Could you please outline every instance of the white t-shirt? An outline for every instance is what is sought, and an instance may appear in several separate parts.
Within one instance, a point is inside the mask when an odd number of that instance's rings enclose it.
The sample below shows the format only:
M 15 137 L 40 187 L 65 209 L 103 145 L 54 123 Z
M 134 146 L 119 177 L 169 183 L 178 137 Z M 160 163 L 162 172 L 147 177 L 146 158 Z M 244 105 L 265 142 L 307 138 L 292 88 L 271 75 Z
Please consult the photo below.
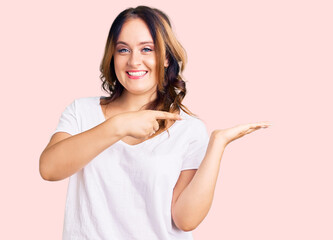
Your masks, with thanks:
M 63 240 L 184 240 L 192 239 L 192 232 L 184 232 L 176 227 L 171 217 L 171 205 L 174 187 L 182 170 L 198 168 L 205 154 L 209 139 L 206 127 L 200 119 L 190 116 L 181 110 L 180 115 L 185 119 L 176 121 L 168 130 L 170 135 L 165 131 L 154 137 L 136 145 L 130 145 L 120 140 L 112 145 L 101 153 L 78 172 L 69 177 L 63 232 Z M 106 121 L 100 106 L 100 97 L 88 97 L 74 100 L 71 104 L 67 106 L 62 114 L 55 132 L 66 132 L 73 135 L 86 131 Z

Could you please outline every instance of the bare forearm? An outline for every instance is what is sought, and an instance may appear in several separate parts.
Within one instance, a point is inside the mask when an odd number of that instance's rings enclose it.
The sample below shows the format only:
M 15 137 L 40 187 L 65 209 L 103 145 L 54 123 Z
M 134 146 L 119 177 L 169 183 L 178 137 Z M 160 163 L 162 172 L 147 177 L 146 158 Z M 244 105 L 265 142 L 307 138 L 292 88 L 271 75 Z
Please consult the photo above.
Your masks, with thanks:
M 85 132 L 72 136 L 61 141 L 45 149 L 41 155 L 40 160 L 40 167 L 45 179 L 52 181 L 62 180 L 63 179 L 70 176 L 80 170 L 94 158 L 104 150 L 116 142 L 121 139 L 121 135 L 117 133 L 116 128 L 112 121 L 106 121 L 101 124 Z
M 174 212 L 174 217 L 176 221 L 176 225 L 180 226 L 188 231 L 195 229 L 207 215 L 212 203 L 220 166 L 221 159 L 226 145 L 219 139 L 217 139 L 213 133 L 210 139 L 205 156 L 193 179 L 180 195 L 175 203 Z

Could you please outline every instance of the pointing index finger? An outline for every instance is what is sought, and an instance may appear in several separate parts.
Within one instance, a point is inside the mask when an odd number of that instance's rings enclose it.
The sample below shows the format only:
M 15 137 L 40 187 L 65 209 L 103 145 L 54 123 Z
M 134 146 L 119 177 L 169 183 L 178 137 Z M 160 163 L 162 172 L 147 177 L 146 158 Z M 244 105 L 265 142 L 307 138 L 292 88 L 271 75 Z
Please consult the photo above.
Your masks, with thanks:
M 178 114 L 168 112 L 164 111 L 154 111 L 156 112 L 155 115 L 156 119 L 163 119 L 178 120 L 182 120 L 182 117 Z

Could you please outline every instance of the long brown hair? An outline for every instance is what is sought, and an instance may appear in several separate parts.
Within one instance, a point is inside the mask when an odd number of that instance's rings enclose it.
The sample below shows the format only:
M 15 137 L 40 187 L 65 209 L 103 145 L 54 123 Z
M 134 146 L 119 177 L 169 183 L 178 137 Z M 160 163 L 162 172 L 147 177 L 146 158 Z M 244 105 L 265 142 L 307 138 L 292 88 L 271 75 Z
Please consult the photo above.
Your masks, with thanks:
M 114 67 L 114 59 L 113 55 L 115 51 L 115 45 L 123 25 L 129 18 L 139 18 L 143 20 L 148 27 L 154 42 L 157 59 L 157 72 L 158 76 L 157 93 L 157 98 L 144 106 L 148 110 L 157 110 L 171 112 L 175 112 L 180 108 L 189 115 L 196 116 L 185 106 L 181 103 L 186 94 L 186 85 L 181 74 L 186 64 L 186 52 L 176 38 L 172 30 L 170 21 L 167 15 L 161 11 L 157 9 L 144 6 L 139 6 L 135 8 L 129 8 L 121 12 L 116 18 L 111 26 L 106 43 L 104 55 L 100 67 L 100 78 L 102 81 L 102 88 L 111 95 L 105 98 L 101 104 L 105 105 L 120 97 L 124 88 L 117 79 Z M 165 120 L 158 120 L 161 129 L 165 129 Z M 168 61 L 168 67 L 164 68 L 164 62 L 166 58 Z

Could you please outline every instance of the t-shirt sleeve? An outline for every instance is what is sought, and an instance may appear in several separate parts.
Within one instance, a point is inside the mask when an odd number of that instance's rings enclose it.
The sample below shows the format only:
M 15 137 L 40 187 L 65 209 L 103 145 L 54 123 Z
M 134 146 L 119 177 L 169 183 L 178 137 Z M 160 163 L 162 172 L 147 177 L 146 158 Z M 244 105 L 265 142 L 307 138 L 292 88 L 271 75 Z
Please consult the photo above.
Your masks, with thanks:
M 193 128 L 193 131 L 191 131 L 191 139 L 184 159 L 183 162 L 181 170 L 194 169 L 198 169 L 205 155 L 207 148 L 209 140 L 209 136 L 205 125 L 201 120 L 197 120 L 195 124 L 192 128 Z
M 75 100 L 70 104 L 68 105 L 62 113 L 55 131 L 54 130 L 53 134 L 57 132 L 66 132 L 72 135 L 75 135 L 79 133 L 78 126 L 77 112 L 76 105 L 76 100 Z

